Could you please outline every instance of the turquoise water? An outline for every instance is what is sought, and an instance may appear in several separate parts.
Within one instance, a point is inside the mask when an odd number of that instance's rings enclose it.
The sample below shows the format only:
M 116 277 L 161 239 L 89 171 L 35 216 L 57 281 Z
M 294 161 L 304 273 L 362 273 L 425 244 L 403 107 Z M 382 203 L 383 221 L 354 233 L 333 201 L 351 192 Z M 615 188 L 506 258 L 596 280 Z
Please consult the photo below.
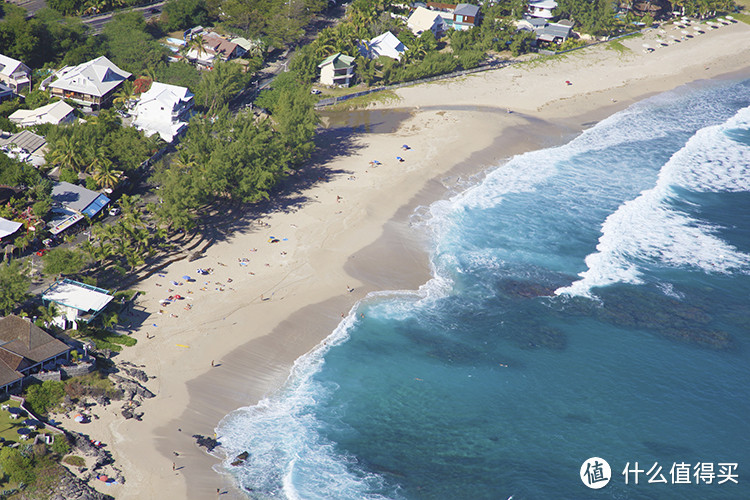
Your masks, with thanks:
M 504 499 L 591 498 L 750 499 L 750 351 L 750 80 L 700 83 L 653 97 L 607 119 L 564 146 L 523 154 L 492 170 L 475 187 L 434 204 L 412 223 L 432 236 L 433 279 L 415 293 L 382 293 L 363 301 L 320 348 L 298 360 L 287 385 L 274 396 L 228 415 L 216 429 L 228 458 L 248 449 L 248 465 L 224 468 L 252 498 L 357 499 Z M 702 464 L 737 463 L 738 483 L 670 484 L 672 463 Z M 586 488 L 578 472 L 588 457 L 602 457 L 612 466 L 611 482 L 599 491 Z M 623 468 L 637 461 L 644 470 L 638 485 L 624 483 Z M 649 484 L 646 472 L 657 462 L 668 484 Z

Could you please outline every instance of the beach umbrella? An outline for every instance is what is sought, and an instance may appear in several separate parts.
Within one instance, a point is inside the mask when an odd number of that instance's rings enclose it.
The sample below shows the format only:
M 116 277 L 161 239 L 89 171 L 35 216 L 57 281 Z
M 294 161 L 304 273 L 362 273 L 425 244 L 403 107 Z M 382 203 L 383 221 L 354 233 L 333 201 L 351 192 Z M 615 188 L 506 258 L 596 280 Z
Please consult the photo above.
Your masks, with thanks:
M 108 482 L 109 480 L 108 476 L 104 475 L 100 475 L 96 478 L 103 482 Z
M 76 414 L 78 415 L 75 415 L 74 420 L 76 422 L 81 423 L 84 421 L 84 417 L 80 414 Z
M 182 277 L 184 278 L 183 279 L 187 281 L 193 281 L 193 280 L 190 276 L 186 275 Z

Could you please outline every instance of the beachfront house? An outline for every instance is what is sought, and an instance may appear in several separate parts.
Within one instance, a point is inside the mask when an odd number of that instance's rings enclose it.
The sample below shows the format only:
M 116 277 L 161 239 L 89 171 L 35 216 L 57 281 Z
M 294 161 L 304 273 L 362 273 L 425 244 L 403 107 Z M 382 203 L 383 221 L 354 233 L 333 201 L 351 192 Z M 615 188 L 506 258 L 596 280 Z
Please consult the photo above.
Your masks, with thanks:
M 77 328 L 77 323 L 82 322 L 87 323 L 94 319 L 109 303 L 114 298 L 107 290 L 68 279 L 63 279 L 54 283 L 42 293 L 42 299 L 45 305 L 55 304 L 59 314 L 54 320 L 55 324 L 64 329 Z
M 52 218 L 47 224 L 50 234 L 57 235 L 71 227 L 86 216 L 93 219 L 110 201 L 106 195 L 66 182 L 58 182 L 53 185 L 51 196 L 53 203 L 51 211 Z
M 16 93 L 31 90 L 31 69 L 20 61 L 19 61 L 4 55 L 0 54 L 0 81 Z
M 187 88 L 158 82 L 153 82 L 150 89 L 142 94 L 135 108 L 133 126 L 142 131 L 148 136 L 157 134 L 166 142 L 171 143 L 175 138 L 186 130 L 190 119 L 192 115 L 194 94 Z
M 530 17 L 517 21 L 516 25 L 519 30 L 524 30 L 534 32 L 537 41 L 547 42 L 561 44 L 571 36 L 574 22 L 567 20 L 561 20 L 556 23 L 551 23 L 542 18 L 532 18 Z
M 558 5 L 555 0 L 531 0 L 528 5 L 527 14 L 531 17 L 550 19 L 554 17 L 553 11 Z
M 75 120 L 74 108 L 62 100 L 31 110 L 18 109 L 7 118 L 20 127 L 27 127 L 47 123 L 57 125 L 71 123 Z
M 456 6 L 452 13 L 452 23 L 449 23 L 453 29 L 460 30 L 467 30 L 476 26 L 478 20 L 480 8 L 476 5 L 461 3 Z
M 380 57 L 388 57 L 397 60 L 406 52 L 407 48 L 398 38 L 389 31 L 388 31 L 368 41 L 363 41 L 358 48 L 361 54 L 368 59 L 376 59 Z
M 354 57 L 339 53 L 335 53 L 324 60 L 317 66 L 320 70 L 320 83 L 325 85 L 334 86 L 339 86 L 348 87 L 354 75 Z
M 432 31 L 437 39 L 447 28 L 447 24 L 439 12 L 433 11 L 419 5 L 412 13 L 407 20 L 407 25 L 416 37 L 427 31 Z
M 103 55 L 95 59 L 76 66 L 68 66 L 61 69 L 42 83 L 42 88 L 50 91 L 51 95 L 69 99 L 88 109 L 99 109 L 109 104 L 114 95 L 127 79 L 131 78 L 131 73 L 122 70 Z
M 0 150 L 9 157 L 18 161 L 29 163 L 37 167 L 43 166 L 46 162 L 45 157 L 47 150 L 47 143 L 44 137 L 33 133 L 28 130 L 23 130 L 12 135 L 5 133 L 0 134 Z
M 12 315 L 0 319 L 0 392 L 6 393 L 20 388 L 24 377 L 45 370 L 55 369 L 59 365 L 69 360 L 70 347 L 66 344 L 55 338 L 27 319 Z

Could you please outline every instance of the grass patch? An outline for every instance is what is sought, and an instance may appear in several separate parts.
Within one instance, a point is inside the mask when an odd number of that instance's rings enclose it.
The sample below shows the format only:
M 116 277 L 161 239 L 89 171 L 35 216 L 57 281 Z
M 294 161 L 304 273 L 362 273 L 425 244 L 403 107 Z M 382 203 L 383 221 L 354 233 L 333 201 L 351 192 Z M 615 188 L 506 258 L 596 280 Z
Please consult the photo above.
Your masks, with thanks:
M 84 458 L 79 456 L 73 455 L 68 455 L 62 459 L 62 463 L 63 462 L 72 466 L 77 467 L 81 467 L 85 466 L 85 462 Z
M 374 92 L 366 95 L 353 98 L 344 101 L 338 102 L 331 106 L 327 107 L 327 109 L 335 111 L 344 111 L 362 108 L 365 108 L 371 104 L 377 102 L 384 103 L 388 103 L 392 101 L 398 101 L 399 99 L 395 92 L 391 90 L 383 90 L 385 91 Z
M 750 15 L 745 13 L 735 13 L 737 14 L 732 14 L 732 15 L 735 19 L 750 25 Z
M 614 40 L 606 44 L 606 49 L 614 51 L 621 55 L 622 55 L 632 51 L 629 48 L 624 46 L 619 40 Z
M 105 330 L 97 329 L 93 329 L 85 335 L 95 344 L 97 349 L 108 349 L 112 351 L 119 352 L 122 350 L 122 346 L 134 346 L 138 340 L 128 335 L 114 334 Z

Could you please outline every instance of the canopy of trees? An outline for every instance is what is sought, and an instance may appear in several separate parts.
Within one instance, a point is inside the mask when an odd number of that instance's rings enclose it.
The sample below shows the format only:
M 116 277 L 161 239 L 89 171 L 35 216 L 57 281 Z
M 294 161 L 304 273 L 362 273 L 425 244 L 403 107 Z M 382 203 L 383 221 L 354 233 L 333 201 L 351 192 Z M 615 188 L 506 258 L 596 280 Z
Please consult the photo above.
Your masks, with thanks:
M 9 263 L 0 263 L 0 313 L 7 316 L 19 304 L 26 298 L 31 281 L 27 274 L 26 269 L 19 261 L 12 261 Z

